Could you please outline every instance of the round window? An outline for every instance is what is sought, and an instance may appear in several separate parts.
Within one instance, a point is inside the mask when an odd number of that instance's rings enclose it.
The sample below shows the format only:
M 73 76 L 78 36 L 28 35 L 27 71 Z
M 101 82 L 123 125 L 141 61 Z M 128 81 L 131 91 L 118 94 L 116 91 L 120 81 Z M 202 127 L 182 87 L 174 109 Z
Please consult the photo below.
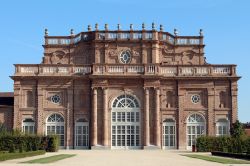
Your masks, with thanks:
M 54 95 L 51 97 L 51 101 L 56 104 L 60 103 L 61 100 L 59 95 Z
M 200 96 L 198 95 L 192 95 L 191 98 L 192 103 L 197 104 L 200 100 Z
M 120 57 L 120 62 L 125 63 L 123 64 L 128 64 L 131 60 L 131 56 L 130 51 L 126 50 L 128 51 L 125 51 L 121 52 Z

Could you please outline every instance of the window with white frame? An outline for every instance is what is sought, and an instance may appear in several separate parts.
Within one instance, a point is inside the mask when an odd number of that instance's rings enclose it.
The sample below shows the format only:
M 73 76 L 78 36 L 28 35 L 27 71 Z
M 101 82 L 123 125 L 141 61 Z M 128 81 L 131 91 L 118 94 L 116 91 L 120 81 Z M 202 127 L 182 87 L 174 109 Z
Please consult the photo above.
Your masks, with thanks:
M 61 98 L 60 95 L 57 94 L 50 97 L 52 98 L 50 99 L 52 103 L 57 104 L 59 104 L 61 102 Z
M 46 135 L 58 135 L 59 137 L 60 146 L 64 146 L 64 118 L 59 114 L 53 114 L 49 116 L 46 123 Z
M 163 123 L 163 132 L 162 130 L 163 136 L 163 148 L 170 149 L 176 148 L 176 125 L 174 120 L 172 119 L 166 119 Z
M 201 136 L 206 134 L 205 123 L 205 119 L 199 114 L 193 114 L 189 116 L 187 120 L 187 149 L 191 149 L 192 147 L 192 145 L 196 145 L 196 138 L 200 137 Z
M 22 123 L 22 132 L 26 134 L 34 134 L 35 127 L 35 123 L 33 119 L 29 118 L 25 119 L 24 119 Z
M 89 124 L 87 120 L 83 119 L 78 119 L 75 124 L 75 147 L 78 148 L 88 148 L 89 144 Z
M 132 59 L 131 54 L 129 50 L 125 50 L 127 51 L 122 51 L 120 54 L 119 58 L 121 63 L 126 64 L 130 63 L 131 59 Z
M 226 119 L 219 119 L 216 123 L 216 136 L 222 136 L 229 135 L 229 121 Z
M 125 94 L 119 96 L 113 101 L 112 108 L 111 126 L 112 136 L 112 143 L 111 141 L 112 148 L 123 148 L 127 149 L 134 148 L 139 148 L 140 146 L 140 109 L 138 100 L 133 96 L 131 95 Z

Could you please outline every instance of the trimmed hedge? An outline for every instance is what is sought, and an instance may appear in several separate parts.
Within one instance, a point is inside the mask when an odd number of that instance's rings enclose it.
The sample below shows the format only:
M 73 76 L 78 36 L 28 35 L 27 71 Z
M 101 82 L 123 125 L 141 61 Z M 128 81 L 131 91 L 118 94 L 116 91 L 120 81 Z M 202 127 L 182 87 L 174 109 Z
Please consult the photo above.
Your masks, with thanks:
M 245 142 L 246 150 L 247 154 L 250 155 L 250 136 Z
M 39 150 L 37 151 L 33 151 L 18 153 L 4 153 L 0 155 L 0 161 L 3 161 L 13 159 L 28 157 L 39 155 L 41 155 L 47 153 L 43 150 Z
M 229 137 L 230 136 L 215 137 L 207 136 L 203 136 L 198 138 L 197 139 L 196 145 L 198 153 L 199 152 L 206 152 L 217 151 L 222 152 L 237 153 L 241 153 L 248 152 L 246 153 L 250 154 L 250 138 L 245 139 Z
M 0 151 L 7 151 L 11 153 L 18 152 L 23 153 L 21 152 L 35 151 L 40 150 L 44 150 L 48 152 L 54 152 L 58 151 L 58 136 L 52 135 L 54 136 L 46 136 L 26 135 L 3 135 L 1 136 L 0 137 Z

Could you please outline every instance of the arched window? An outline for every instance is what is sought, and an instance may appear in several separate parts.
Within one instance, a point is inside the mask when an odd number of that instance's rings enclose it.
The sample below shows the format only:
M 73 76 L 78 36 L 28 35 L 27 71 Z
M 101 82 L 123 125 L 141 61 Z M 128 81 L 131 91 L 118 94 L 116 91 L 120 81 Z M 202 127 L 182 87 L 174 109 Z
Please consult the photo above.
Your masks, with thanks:
M 205 119 L 199 114 L 193 114 L 189 116 L 187 120 L 187 149 L 191 149 L 193 144 L 194 146 L 196 143 L 196 138 L 199 137 L 203 135 L 205 135 L 206 131 L 205 130 Z
M 54 114 L 50 115 L 47 119 L 46 126 L 46 134 L 49 135 L 58 135 L 60 140 L 60 146 L 64 146 L 64 118 L 59 114 Z
M 216 123 L 216 136 L 222 136 L 229 135 L 229 121 L 226 119 L 219 119 Z
M 174 120 L 172 119 L 167 119 L 163 121 L 163 132 L 162 130 L 163 136 L 163 148 L 170 149 L 176 148 L 176 125 Z
M 117 97 L 114 101 L 112 105 L 113 108 L 139 108 L 139 104 L 136 98 L 131 95 L 125 94 L 123 95 L 121 95 Z
M 22 123 L 22 132 L 24 132 L 26 134 L 34 134 L 35 123 L 33 119 L 29 118 L 25 119 L 24 119 Z
M 78 149 L 85 148 L 83 149 L 88 148 L 89 144 L 89 124 L 87 120 L 82 118 L 80 119 L 78 119 L 75 124 L 75 148 Z
M 112 148 L 139 148 L 140 146 L 140 114 L 139 103 L 137 99 L 133 96 L 128 94 L 124 94 L 119 96 L 115 98 L 112 104 L 112 118 L 111 122 L 112 127 L 111 132 L 112 130 Z

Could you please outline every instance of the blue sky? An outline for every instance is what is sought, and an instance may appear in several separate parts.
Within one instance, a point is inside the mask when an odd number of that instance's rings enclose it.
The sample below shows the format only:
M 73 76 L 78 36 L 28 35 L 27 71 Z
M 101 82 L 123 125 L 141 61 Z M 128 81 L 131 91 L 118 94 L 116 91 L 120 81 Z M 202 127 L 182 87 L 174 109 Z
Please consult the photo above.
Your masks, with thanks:
M 13 81 L 8 77 L 14 73 L 14 68 L 13 64 L 40 63 L 43 55 L 43 50 L 42 46 L 43 42 L 44 29 L 48 27 L 50 35 L 68 35 L 72 27 L 76 33 L 87 29 L 87 25 L 91 24 L 93 28 L 95 23 L 99 24 L 100 28 L 103 28 L 105 23 L 108 23 L 110 28 L 116 29 L 117 23 L 121 24 L 122 29 L 128 29 L 130 23 L 133 23 L 135 29 L 141 29 L 141 23 L 145 22 L 147 28 L 151 29 L 151 23 L 154 22 L 158 25 L 163 23 L 165 31 L 173 32 L 174 27 L 178 29 L 180 35 L 198 35 L 200 27 L 204 30 L 205 42 L 205 55 L 209 63 L 220 64 L 238 64 L 237 73 L 242 77 L 239 83 L 239 96 L 238 100 L 239 110 L 239 119 L 243 122 L 250 121 L 249 95 L 250 93 L 250 73 L 249 51 L 250 45 L 250 0 L 244 0 L 171 0 L 125 0 L 121 1 L 115 0 L 88 0 L 84 1 L 76 0 L 72 0 L 68 1 L 64 0 L 48 0 L 38 1 L 28 0 L 24 1 L 16 0 L 2 0 L 0 4 L 1 8 L 0 13 L 0 46 L 1 50 L 0 55 L 0 91 L 13 91 Z

